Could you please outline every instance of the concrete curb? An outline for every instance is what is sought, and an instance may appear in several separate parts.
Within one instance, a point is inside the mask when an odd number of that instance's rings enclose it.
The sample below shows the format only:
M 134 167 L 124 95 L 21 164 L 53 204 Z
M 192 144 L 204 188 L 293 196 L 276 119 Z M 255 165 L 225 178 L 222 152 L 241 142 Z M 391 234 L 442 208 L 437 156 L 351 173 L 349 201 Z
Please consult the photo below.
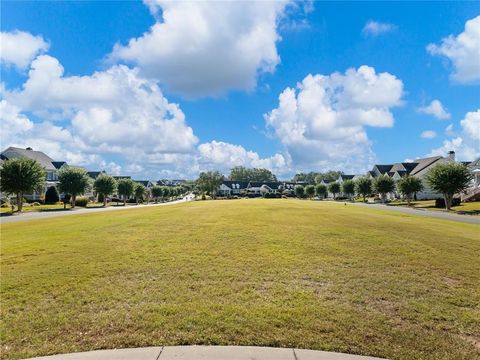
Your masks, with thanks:
M 43 357 L 31 358 L 37 360 L 378 360 L 381 358 L 330 352 L 289 348 L 258 347 L 250 346 L 194 346 L 176 346 L 154 347 L 103 350 L 47 356 Z

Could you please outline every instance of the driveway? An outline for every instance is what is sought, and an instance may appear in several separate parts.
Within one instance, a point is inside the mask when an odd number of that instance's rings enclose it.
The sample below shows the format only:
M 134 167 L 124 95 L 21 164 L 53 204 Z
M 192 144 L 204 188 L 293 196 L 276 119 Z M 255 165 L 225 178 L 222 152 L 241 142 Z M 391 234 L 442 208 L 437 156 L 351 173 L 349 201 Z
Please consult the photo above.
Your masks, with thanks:
M 354 205 L 360 206 L 387 211 L 399 212 L 407 214 L 443 219 L 472 224 L 480 224 L 480 216 L 474 215 L 462 215 L 451 212 L 441 211 L 435 211 L 431 210 L 410 208 L 399 206 L 389 206 L 381 204 L 376 204 L 354 203 Z
M 103 207 L 95 208 L 76 208 L 72 210 L 45 211 L 29 212 L 7 216 L 0 217 L 0 224 L 10 223 L 37 219 L 41 219 L 72 215 L 87 214 L 110 211 L 123 211 L 148 207 L 163 206 L 171 205 L 191 201 L 194 199 L 194 195 L 190 194 L 179 200 L 163 203 L 143 205 L 112 206 L 104 208 Z

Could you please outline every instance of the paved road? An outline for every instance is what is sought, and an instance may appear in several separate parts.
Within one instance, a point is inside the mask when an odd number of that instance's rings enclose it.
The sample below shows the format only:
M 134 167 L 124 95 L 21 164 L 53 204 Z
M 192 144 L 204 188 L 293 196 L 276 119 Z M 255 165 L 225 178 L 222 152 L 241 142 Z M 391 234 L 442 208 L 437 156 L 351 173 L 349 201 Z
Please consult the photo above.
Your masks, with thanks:
M 381 358 L 378 358 L 330 352 L 285 348 L 254 347 L 252 346 L 168 346 L 164 347 L 153 347 L 130 349 L 105 350 L 32 358 L 38 360 L 377 360 Z
M 363 206 L 370 208 L 383 210 L 386 211 L 392 211 L 421 216 L 425 216 L 430 217 L 443 219 L 472 224 L 480 224 L 480 216 L 476 215 L 462 215 L 450 212 L 428 210 L 422 209 L 418 209 L 410 208 L 399 206 L 389 206 L 381 204 L 376 204 L 354 203 L 354 205 Z
M 17 222 L 38 219 L 51 218 L 55 217 L 64 216 L 95 213 L 109 211 L 116 211 L 158 206 L 162 206 L 171 205 L 194 200 L 194 195 L 188 195 L 180 200 L 173 201 L 165 203 L 152 204 L 146 205 L 138 205 L 116 206 L 111 206 L 104 208 L 101 207 L 97 208 L 77 208 L 73 210 L 63 211 L 48 211 L 26 212 L 21 214 L 17 214 L 9 216 L 0 216 L 0 224 Z

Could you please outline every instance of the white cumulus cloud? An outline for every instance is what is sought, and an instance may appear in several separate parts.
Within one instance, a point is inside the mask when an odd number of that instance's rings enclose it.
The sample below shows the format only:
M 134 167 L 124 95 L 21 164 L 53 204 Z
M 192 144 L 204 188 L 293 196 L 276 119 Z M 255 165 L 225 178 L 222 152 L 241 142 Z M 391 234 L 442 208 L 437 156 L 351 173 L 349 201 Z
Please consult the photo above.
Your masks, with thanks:
M 436 137 L 437 135 L 438 134 L 434 131 L 432 130 L 426 130 L 421 133 L 421 138 L 428 139 L 432 139 Z
M 365 25 L 362 31 L 365 35 L 375 36 L 389 32 L 396 29 L 397 27 L 396 25 L 388 23 L 384 23 L 372 20 L 369 20 Z
M 445 56 L 452 62 L 454 70 L 451 76 L 453 80 L 463 83 L 475 83 L 480 81 L 480 15 L 466 22 L 464 31 L 457 36 L 451 35 L 443 39 L 440 45 L 434 44 L 429 44 L 426 49 L 430 54 L 435 55 Z
M 429 155 L 439 155 L 444 156 L 447 152 L 452 150 L 456 152 L 457 159 L 465 161 L 472 161 L 480 157 L 480 109 L 475 110 L 477 111 L 467 112 L 464 118 L 460 122 L 462 130 L 460 134 L 455 134 L 451 133 L 452 137 L 444 140 L 441 147 L 432 150 Z
M 281 39 L 276 29 L 287 5 L 287 1 L 226 1 L 222 2 L 196 1 L 174 1 L 150 0 L 145 2 L 156 19 L 155 24 L 142 36 L 130 40 L 127 45 L 116 44 L 110 57 L 114 61 L 119 60 L 134 63 L 146 76 L 155 78 L 167 86 L 168 90 L 189 97 L 218 96 L 230 90 L 251 90 L 255 88 L 258 74 L 273 72 L 280 59 L 275 45 Z
M 439 119 L 449 119 L 451 116 L 449 112 L 445 109 L 443 105 L 439 100 L 435 99 L 429 105 L 422 107 L 421 106 L 418 110 L 419 112 L 431 115 Z
M 13 65 L 20 69 L 26 69 L 28 66 L 37 54 L 44 52 L 49 48 L 49 44 L 40 36 L 35 36 L 27 32 L 17 30 L 12 32 L 0 32 L 0 55 L 1 63 L 5 65 Z
M 335 73 L 328 75 L 309 75 L 295 88 L 287 88 L 280 94 L 278 107 L 265 115 L 266 125 L 282 143 L 293 163 L 303 169 L 342 169 L 348 171 L 364 171 L 374 160 L 374 155 L 371 149 L 371 143 L 367 135 L 366 127 L 391 127 L 395 121 L 389 108 L 400 105 L 403 92 L 403 83 L 393 75 L 386 73 L 377 73 L 373 67 L 362 66 L 357 69 L 348 69 L 345 74 Z

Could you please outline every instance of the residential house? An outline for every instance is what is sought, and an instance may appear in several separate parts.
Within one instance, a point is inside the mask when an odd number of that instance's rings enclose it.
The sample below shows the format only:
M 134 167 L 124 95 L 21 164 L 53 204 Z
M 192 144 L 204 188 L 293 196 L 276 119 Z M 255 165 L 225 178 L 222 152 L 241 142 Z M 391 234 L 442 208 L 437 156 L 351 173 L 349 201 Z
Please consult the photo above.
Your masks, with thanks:
M 238 196 L 243 195 L 245 194 L 247 190 L 248 182 L 242 181 L 236 181 L 227 180 L 223 181 L 219 188 L 218 193 L 221 196 Z
M 24 197 L 29 200 L 40 200 L 44 195 L 49 186 L 57 186 L 58 180 L 58 174 L 59 170 L 66 166 L 68 166 L 66 162 L 62 161 L 55 161 L 43 152 L 34 150 L 30 147 L 25 148 L 9 147 L 0 154 L 1 161 L 9 160 L 21 158 L 25 158 L 35 160 L 44 168 L 46 172 L 45 185 L 41 192 L 35 192 L 31 194 L 25 194 Z

